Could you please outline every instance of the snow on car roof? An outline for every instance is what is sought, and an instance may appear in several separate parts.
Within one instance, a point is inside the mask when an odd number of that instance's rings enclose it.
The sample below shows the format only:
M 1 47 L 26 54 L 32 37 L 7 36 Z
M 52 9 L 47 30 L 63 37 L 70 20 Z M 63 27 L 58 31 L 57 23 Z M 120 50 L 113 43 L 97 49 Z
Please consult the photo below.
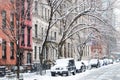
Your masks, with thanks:
M 57 59 L 56 62 L 60 61 L 64 61 L 75 60 L 72 58 L 66 58 L 64 59 Z
M 81 61 L 75 61 L 75 65 L 77 69 L 81 68 L 79 67 L 82 66 Z
M 89 63 L 94 64 L 92 63 L 97 63 L 98 59 L 91 59 Z
M 64 59 L 57 59 L 56 62 L 57 65 L 64 65 L 68 64 L 69 60 L 75 60 L 72 58 L 66 58 Z

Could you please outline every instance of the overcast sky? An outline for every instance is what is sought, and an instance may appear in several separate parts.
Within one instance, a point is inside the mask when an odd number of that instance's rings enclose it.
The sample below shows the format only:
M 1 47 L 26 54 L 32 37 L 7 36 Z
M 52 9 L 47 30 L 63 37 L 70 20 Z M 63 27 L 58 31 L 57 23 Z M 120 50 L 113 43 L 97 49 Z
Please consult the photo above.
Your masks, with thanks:
M 116 0 L 116 2 L 114 6 L 114 10 L 115 18 L 116 22 L 115 20 L 116 28 L 116 29 L 120 31 L 120 0 Z

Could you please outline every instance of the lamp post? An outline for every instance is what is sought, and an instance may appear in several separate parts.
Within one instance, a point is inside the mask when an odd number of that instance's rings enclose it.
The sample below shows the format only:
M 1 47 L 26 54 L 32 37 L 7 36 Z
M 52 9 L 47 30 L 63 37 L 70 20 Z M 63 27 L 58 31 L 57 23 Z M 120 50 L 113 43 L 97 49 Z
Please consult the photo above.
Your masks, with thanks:
M 17 62 L 17 79 L 19 80 L 19 76 L 21 76 L 19 74 L 20 70 L 20 66 L 19 68 L 20 64 L 20 59 L 19 61 L 20 57 L 20 53 L 18 52 L 20 52 L 19 45 L 19 41 L 17 39 L 17 55 L 16 53 L 17 59 L 16 58 Z

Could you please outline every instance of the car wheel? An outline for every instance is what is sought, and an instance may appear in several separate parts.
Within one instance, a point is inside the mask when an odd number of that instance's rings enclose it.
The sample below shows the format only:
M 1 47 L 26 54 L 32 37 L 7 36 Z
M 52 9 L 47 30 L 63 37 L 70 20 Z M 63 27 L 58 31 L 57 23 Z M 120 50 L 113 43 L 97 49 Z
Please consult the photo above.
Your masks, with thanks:
M 81 69 L 79 69 L 78 72 L 79 74 L 81 71 Z
M 64 76 L 63 72 L 62 74 L 59 75 Z
M 69 70 L 66 74 L 66 76 L 70 76 L 71 74 L 71 72 Z
M 96 68 L 99 68 L 100 66 L 101 65 L 97 64 Z
M 86 71 L 86 67 L 84 66 L 83 68 L 83 72 L 85 72 Z
M 90 66 L 89 64 L 88 69 L 91 70 L 92 68 L 91 64 Z
M 66 76 L 69 76 L 69 72 L 68 73 L 67 71 Z
M 83 65 L 81 68 L 81 72 L 84 72 L 85 71 L 85 67 Z
M 85 70 L 86 72 L 87 68 L 85 65 Z
M 77 73 L 75 71 L 71 73 L 74 75 Z
M 80 73 L 80 69 L 78 69 L 77 68 L 76 73 Z
M 51 76 L 55 76 L 55 72 L 51 72 Z

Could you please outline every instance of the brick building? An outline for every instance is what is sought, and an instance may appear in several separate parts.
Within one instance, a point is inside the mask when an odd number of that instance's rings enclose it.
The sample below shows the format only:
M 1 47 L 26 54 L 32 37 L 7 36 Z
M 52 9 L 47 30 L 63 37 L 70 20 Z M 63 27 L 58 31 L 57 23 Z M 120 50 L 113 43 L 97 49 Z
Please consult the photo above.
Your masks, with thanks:
M 16 36 L 16 27 L 15 20 L 16 22 L 15 15 L 14 11 L 15 9 L 15 0 L 14 1 L 13 3 L 13 0 L 9 0 L 3 1 L 5 0 L 0 0 L 0 66 L 9 66 L 7 67 L 14 65 L 16 65 L 16 50 L 15 41 L 14 37 Z
M 18 25 L 20 28 L 19 33 L 18 37 L 19 35 L 19 46 L 22 50 L 20 54 L 22 55 L 20 57 L 21 65 L 27 65 L 28 66 L 32 64 L 32 31 L 31 33 L 32 27 L 32 19 L 31 8 L 32 0 L 17 0 L 16 5 L 17 14 L 18 13 L 16 17 L 17 17 L 17 21 L 19 24 Z

